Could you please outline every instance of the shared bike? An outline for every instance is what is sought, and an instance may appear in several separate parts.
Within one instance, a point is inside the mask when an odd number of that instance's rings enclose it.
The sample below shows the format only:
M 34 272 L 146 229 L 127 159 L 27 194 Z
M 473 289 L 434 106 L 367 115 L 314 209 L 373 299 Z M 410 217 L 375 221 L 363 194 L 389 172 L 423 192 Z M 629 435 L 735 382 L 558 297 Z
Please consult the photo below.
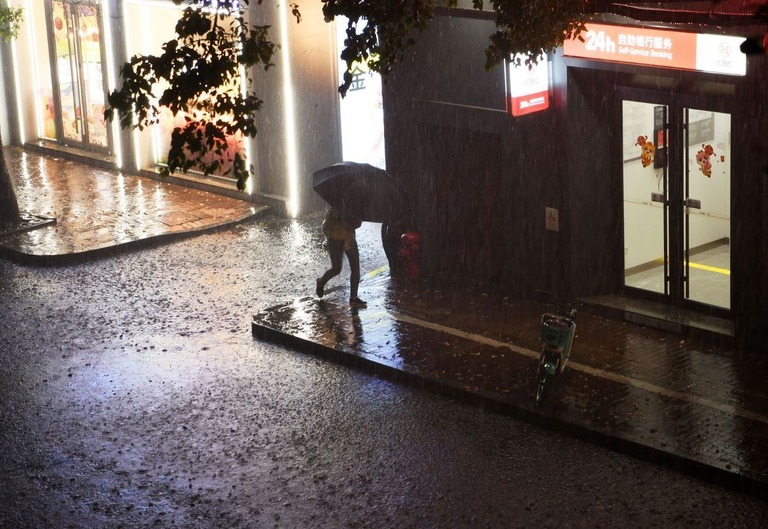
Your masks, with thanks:
M 576 325 L 575 321 L 576 315 L 576 309 L 570 304 L 562 304 L 550 293 L 540 291 L 540 294 L 547 296 L 554 307 L 554 311 L 542 313 L 540 328 L 540 338 L 542 342 L 542 348 L 537 369 L 534 396 L 535 403 L 540 403 L 551 390 L 557 376 L 563 372 L 569 358 L 575 335 Z

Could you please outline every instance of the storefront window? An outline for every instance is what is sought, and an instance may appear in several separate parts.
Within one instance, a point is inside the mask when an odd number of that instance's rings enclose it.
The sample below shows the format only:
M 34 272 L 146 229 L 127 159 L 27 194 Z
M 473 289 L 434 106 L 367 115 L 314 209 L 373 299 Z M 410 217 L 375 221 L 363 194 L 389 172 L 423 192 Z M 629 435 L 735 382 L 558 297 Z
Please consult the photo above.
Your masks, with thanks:
M 188 117 L 197 120 L 211 118 L 198 112 L 179 112 L 175 115 L 166 107 L 162 107 L 159 122 L 155 127 L 154 139 L 157 153 L 157 164 L 167 164 L 167 156 L 170 148 L 171 136 L 174 128 L 182 128 L 186 126 Z M 227 148 L 220 160 L 221 166 L 217 174 L 230 176 L 233 162 L 235 155 L 239 153 L 241 157 L 245 158 L 245 147 L 242 133 L 227 136 Z M 215 154 L 209 153 L 200 161 L 209 162 L 213 161 Z M 194 155 L 186 154 L 190 159 L 194 159 Z
M 140 33 L 129 38 L 127 55 L 144 54 L 160 55 L 163 44 L 176 38 L 175 27 L 183 9 L 172 4 L 149 5 L 144 2 L 129 5 L 128 14 L 130 23 L 142 28 Z M 211 116 L 199 111 L 178 112 L 175 116 L 169 108 L 161 108 L 158 123 L 152 128 L 151 141 L 155 164 L 163 165 L 167 163 L 172 133 L 174 128 L 187 126 L 187 118 L 198 119 L 210 119 L 214 117 L 226 120 L 226 116 Z M 240 133 L 228 137 L 228 146 L 222 165 L 215 175 L 231 177 L 230 171 L 236 152 L 246 159 L 245 141 Z M 240 91 L 240 83 L 228 87 L 230 91 Z M 161 92 L 164 87 L 159 87 L 157 93 Z M 213 158 L 214 154 L 209 154 L 208 158 Z

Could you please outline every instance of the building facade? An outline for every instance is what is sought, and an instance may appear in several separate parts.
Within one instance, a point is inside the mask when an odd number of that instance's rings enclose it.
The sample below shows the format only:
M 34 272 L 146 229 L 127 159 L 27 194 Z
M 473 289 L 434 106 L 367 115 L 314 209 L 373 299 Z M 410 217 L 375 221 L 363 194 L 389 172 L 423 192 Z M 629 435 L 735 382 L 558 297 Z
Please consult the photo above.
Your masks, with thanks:
M 163 43 L 175 38 L 175 26 L 182 9 L 169 0 L 10 0 L 9 5 L 23 8 L 25 20 L 18 38 L 2 47 L 4 113 L 0 113 L 5 142 L 76 158 L 133 173 L 156 175 L 166 158 L 172 128 L 184 122 L 184 116 L 164 112 L 158 124 L 143 131 L 122 131 L 116 121 L 104 121 L 105 97 L 120 84 L 119 70 L 133 55 L 161 55 Z M 352 94 L 343 101 L 337 91 L 340 80 L 336 24 L 325 23 L 319 2 L 300 2 L 301 22 L 297 23 L 285 2 L 251 3 L 249 9 L 250 25 L 270 25 L 270 39 L 281 44 L 271 69 L 254 71 L 252 91 L 265 102 L 256 119 L 259 132 L 255 138 L 231 138 L 232 149 L 241 151 L 253 170 L 244 193 L 237 191 L 234 180 L 224 177 L 205 177 L 200 174 L 175 175 L 171 181 L 215 191 L 270 205 L 277 213 L 293 216 L 324 207 L 312 189 L 308 173 L 340 161 L 344 155 L 384 166 L 380 81 L 363 71 Z
M 303 21 L 295 23 L 286 3 L 251 5 L 251 24 L 270 24 L 273 37 L 281 46 L 274 68 L 256 75 L 253 91 L 264 100 L 255 140 L 236 139 L 254 170 L 245 193 L 236 192 L 233 180 L 190 174 L 178 181 L 267 204 L 290 217 L 326 207 L 311 188 L 311 172 L 344 159 L 366 161 L 385 168 L 406 186 L 421 234 L 422 273 L 431 279 L 485 285 L 513 296 L 528 297 L 537 289 L 549 289 L 564 297 L 617 306 L 628 319 L 676 328 L 698 328 L 716 339 L 732 340 L 745 350 L 765 352 L 768 316 L 768 226 L 767 61 L 765 55 L 744 56 L 737 48 L 744 37 L 765 34 L 768 28 L 748 22 L 732 26 L 643 24 L 626 17 L 597 17 L 588 26 L 585 42 L 571 41 L 530 70 L 507 63 L 485 72 L 483 51 L 494 28 L 492 14 L 466 9 L 439 9 L 433 22 L 383 85 L 364 71 L 345 100 L 338 97 L 340 29 L 323 21 L 319 1 L 299 2 Z M 106 96 L 119 84 L 119 67 L 136 53 L 159 53 L 161 44 L 173 38 L 179 9 L 169 0 L 14 0 L 9 3 L 25 9 L 25 23 L 19 38 L 2 48 L 4 112 L 0 123 L 5 141 L 131 172 L 158 174 L 174 116 L 143 132 L 125 131 L 102 119 Z
M 744 349 L 763 352 L 767 328 L 768 258 L 766 247 L 768 151 L 765 144 L 768 63 L 764 55 L 746 56 L 738 49 L 746 36 L 765 33 L 765 27 L 649 26 L 624 18 L 597 18 L 588 24 L 584 42 L 572 41 L 547 58 L 543 79 L 535 72 L 505 64 L 485 73 L 483 51 L 495 26 L 492 18 L 467 10 L 441 10 L 429 29 L 385 86 L 387 169 L 406 181 L 413 192 L 422 239 L 424 271 L 437 277 L 498 287 L 513 296 L 529 297 L 537 289 L 553 290 L 562 297 L 585 300 L 621 311 L 628 319 L 735 342 Z

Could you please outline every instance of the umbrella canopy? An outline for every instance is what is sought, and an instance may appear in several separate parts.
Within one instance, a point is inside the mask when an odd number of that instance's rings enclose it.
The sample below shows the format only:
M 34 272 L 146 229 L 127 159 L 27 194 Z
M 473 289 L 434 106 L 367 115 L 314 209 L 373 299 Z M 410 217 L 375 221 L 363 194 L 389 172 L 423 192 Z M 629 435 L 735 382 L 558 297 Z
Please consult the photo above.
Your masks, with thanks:
M 410 218 L 410 210 L 406 196 L 399 185 L 391 175 L 384 170 L 365 163 L 351 162 L 345 161 L 313 172 L 313 189 L 330 205 L 336 209 L 344 216 L 358 218 L 364 221 L 387 223 L 404 222 Z

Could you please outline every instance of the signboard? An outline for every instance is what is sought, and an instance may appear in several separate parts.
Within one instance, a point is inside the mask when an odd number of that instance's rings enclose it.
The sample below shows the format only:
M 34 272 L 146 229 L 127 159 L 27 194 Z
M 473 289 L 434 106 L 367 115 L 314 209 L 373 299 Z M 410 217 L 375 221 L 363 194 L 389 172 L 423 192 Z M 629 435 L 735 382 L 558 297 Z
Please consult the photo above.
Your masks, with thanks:
M 617 62 L 741 76 L 746 75 L 746 55 L 740 52 L 740 45 L 744 38 L 724 35 L 701 34 L 637 27 L 630 27 L 596 24 L 587 24 L 583 42 L 577 39 L 567 40 L 564 44 L 564 55 L 568 56 Z
M 509 62 L 509 88 L 510 92 L 509 107 L 513 116 L 520 116 L 545 110 L 549 107 L 549 65 L 548 58 L 542 54 L 536 64 L 530 68 L 523 63 L 516 67 L 513 60 Z

